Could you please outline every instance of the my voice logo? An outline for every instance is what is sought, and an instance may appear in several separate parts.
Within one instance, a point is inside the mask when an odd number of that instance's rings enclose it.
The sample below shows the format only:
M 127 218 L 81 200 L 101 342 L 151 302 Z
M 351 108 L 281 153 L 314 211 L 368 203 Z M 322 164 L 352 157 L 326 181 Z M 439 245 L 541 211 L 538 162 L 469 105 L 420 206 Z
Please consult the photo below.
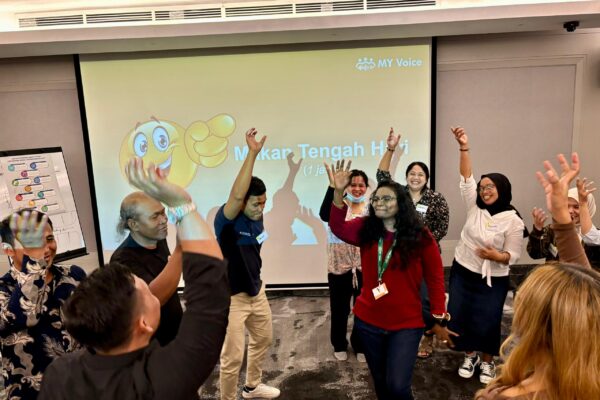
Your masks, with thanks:
M 358 59 L 357 63 L 355 64 L 355 68 L 360 71 L 369 71 L 375 69 L 405 68 L 417 68 L 422 66 L 424 62 L 420 59 L 406 58 L 401 57 L 393 58 L 384 58 L 376 59 L 369 57 L 364 57 Z

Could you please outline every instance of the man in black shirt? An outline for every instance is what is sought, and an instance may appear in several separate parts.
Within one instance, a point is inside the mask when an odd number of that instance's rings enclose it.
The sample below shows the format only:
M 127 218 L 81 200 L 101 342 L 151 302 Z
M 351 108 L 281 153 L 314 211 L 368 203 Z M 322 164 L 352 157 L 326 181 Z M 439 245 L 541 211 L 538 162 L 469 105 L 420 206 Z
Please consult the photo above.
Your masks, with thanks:
M 161 348 L 156 341 L 150 342 L 160 320 L 160 303 L 144 281 L 131 273 L 126 267 L 116 262 L 95 271 L 76 289 L 63 308 L 67 331 L 87 349 L 60 357 L 49 366 L 43 379 L 40 399 L 121 399 L 197 399 L 198 388 L 210 374 L 218 359 L 226 331 L 230 295 L 226 275 L 226 268 L 220 249 L 209 227 L 196 211 L 189 195 L 181 188 L 168 182 L 152 164 L 146 171 L 141 160 L 133 159 L 126 170 L 131 183 L 159 201 L 165 203 L 177 219 L 177 231 L 182 257 L 171 257 L 183 261 L 183 277 L 186 282 L 184 294 L 186 308 L 178 335 L 166 346 Z
M 177 268 L 166 268 L 170 253 L 166 240 L 167 234 L 167 219 L 164 206 L 158 201 L 143 192 L 134 192 L 125 197 L 121 204 L 119 222 L 117 230 L 120 234 L 129 231 L 128 236 L 115 251 L 109 262 L 117 262 L 129 267 L 132 272 L 148 284 L 152 293 L 161 301 L 161 323 L 155 335 L 162 347 L 174 339 L 178 331 L 182 315 L 182 309 L 179 297 L 176 292 L 181 273 Z M 156 278 L 165 270 L 160 280 Z

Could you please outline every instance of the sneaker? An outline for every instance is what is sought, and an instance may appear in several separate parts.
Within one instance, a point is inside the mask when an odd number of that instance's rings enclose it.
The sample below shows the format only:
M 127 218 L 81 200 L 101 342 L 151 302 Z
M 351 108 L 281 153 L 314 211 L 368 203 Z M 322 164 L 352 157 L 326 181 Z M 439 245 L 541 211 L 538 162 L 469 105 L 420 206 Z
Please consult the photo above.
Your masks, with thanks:
M 496 377 L 496 368 L 494 363 L 493 361 L 489 363 L 487 362 L 482 362 L 480 368 L 480 377 L 479 375 L 480 382 L 487 385 L 490 382 Z
M 357 352 L 356 357 L 358 361 L 358 362 L 362 363 L 366 363 L 366 358 L 364 354 L 365 353 L 358 353 Z
M 339 361 L 346 361 L 348 357 L 347 352 L 345 351 L 342 351 L 338 352 L 334 352 L 334 357 Z
M 459 376 L 466 378 L 470 378 L 474 375 L 475 369 L 481 362 L 481 360 L 478 354 L 471 356 L 465 354 L 464 360 L 461 366 L 459 367 L 458 372 Z
M 268 399 L 277 398 L 280 394 L 280 390 L 274 387 L 269 386 L 262 383 L 260 383 L 257 387 L 250 391 L 244 386 L 242 393 L 242 397 L 245 399 L 261 398 Z

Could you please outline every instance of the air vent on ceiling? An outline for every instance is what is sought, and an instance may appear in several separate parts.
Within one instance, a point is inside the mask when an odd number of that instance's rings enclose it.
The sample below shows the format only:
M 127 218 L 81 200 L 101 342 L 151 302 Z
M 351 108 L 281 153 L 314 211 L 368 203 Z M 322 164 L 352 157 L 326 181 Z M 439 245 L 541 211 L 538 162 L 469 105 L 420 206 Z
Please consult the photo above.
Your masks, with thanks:
M 366 0 L 367 4 L 367 10 L 377 9 L 398 8 L 404 7 L 427 6 L 436 6 L 436 0 Z
M 171 21 L 197 19 L 219 19 L 223 21 L 228 18 L 252 18 L 282 15 L 296 16 L 308 14 L 355 13 L 383 10 L 402 9 L 436 5 L 436 0 L 333 0 L 317 2 L 304 2 L 296 3 L 292 0 L 276 0 L 279 4 L 259 0 L 251 5 L 226 3 L 219 7 L 214 5 L 207 5 L 196 8 L 174 9 L 139 9 L 120 12 L 100 13 L 82 10 L 80 14 L 72 15 L 43 15 L 36 13 L 22 14 L 19 18 L 19 28 L 58 27 L 72 25 L 110 24 L 161 21 Z
M 137 22 L 152 21 L 152 11 L 145 11 L 141 12 L 130 12 L 114 13 L 110 13 L 86 14 L 86 20 L 88 24 L 111 23 L 118 23 Z
M 296 13 L 313 13 L 334 12 L 347 11 L 364 10 L 364 0 L 351 0 L 349 1 L 336 1 L 328 2 L 310 3 L 296 4 Z
M 173 10 L 161 10 L 155 12 L 155 19 L 159 21 L 166 20 L 177 20 L 194 19 L 217 18 L 222 17 L 221 8 L 207 8 L 205 9 L 195 9 Z
M 232 17 L 255 16 L 277 15 L 284 14 L 293 14 L 293 4 L 283 4 L 281 5 L 250 6 L 238 7 L 227 7 L 225 10 L 225 17 Z
M 75 25 L 84 23 L 84 19 L 82 13 L 77 15 L 49 16 L 32 17 L 28 18 L 23 18 L 19 19 L 19 27 L 22 28 L 36 27 L 53 26 Z

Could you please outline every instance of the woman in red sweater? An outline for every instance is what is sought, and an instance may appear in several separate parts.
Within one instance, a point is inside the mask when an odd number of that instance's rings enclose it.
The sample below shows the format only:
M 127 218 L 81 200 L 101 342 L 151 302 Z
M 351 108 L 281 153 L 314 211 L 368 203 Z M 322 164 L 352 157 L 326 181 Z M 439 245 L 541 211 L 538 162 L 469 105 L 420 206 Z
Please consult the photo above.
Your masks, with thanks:
M 369 216 L 346 221 L 346 206 L 342 200 L 344 191 L 349 181 L 350 162 L 345 169 L 343 159 L 334 173 L 335 189 L 329 224 L 332 231 L 337 237 L 348 243 L 359 247 L 363 272 L 363 287 L 354 307 L 355 323 L 365 354 L 379 400 L 413 399 L 411 387 L 412 375 L 419 343 L 424 325 L 420 293 L 421 280 L 425 279 L 430 296 L 432 315 L 438 322 L 432 330 L 441 341 L 453 346 L 450 336 L 451 332 L 445 326 L 450 317 L 446 312 L 443 267 L 436 241 L 427 228 L 423 226 L 410 199 L 401 185 L 391 181 L 380 183 L 370 200 Z

